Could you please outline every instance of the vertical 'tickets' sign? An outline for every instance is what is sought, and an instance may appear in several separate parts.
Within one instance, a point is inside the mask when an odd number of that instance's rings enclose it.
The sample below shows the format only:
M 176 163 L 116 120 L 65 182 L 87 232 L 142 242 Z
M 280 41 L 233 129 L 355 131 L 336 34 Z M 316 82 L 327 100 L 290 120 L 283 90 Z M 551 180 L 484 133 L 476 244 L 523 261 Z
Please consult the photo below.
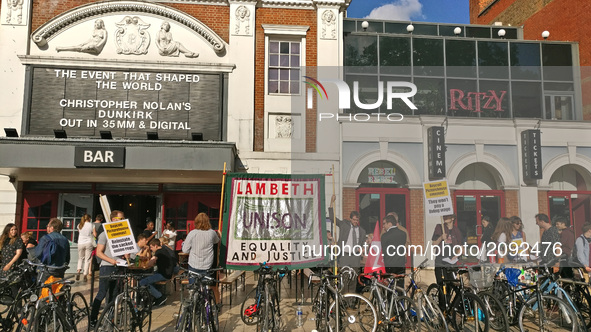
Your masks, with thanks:
M 428 157 L 429 177 L 431 180 L 444 178 L 446 176 L 445 157 L 445 148 L 444 127 L 429 127 L 428 130 Z
M 521 134 L 522 160 L 523 164 L 523 176 L 525 180 L 540 179 L 542 178 L 542 170 L 541 147 L 541 136 L 540 130 L 524 130 Z

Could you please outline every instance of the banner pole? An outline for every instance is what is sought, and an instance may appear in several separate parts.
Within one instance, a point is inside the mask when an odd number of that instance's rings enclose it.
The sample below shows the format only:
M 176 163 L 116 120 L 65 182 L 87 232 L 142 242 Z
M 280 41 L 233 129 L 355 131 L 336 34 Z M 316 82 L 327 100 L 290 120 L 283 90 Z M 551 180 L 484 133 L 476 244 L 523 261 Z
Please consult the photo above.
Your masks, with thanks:
M 225 188 L 226 168 L 226 162 L 224 162 L 223 172 L 222 183 L 221 193 L 220 204 L 220 210 L 218 224 L 218 229 L 220 232 L 221 234 L 222 228 L 223 210 L 224 192 Z
M 336 240 L 336 233 L 335 235 L 336 227 L 336 214 L 334 210 L 335 207 L 333 207 L 333 228 L 331 233 L 334 240 L 335 238 Z M 332 180 L 332 194 L 334 197 L 335 193 L 335 182 L 334 167 L 334 163 L 331 168 Z M 334 265 L 334 273 L 336 276 L 337 272 L 337 260 L 335 260 Z

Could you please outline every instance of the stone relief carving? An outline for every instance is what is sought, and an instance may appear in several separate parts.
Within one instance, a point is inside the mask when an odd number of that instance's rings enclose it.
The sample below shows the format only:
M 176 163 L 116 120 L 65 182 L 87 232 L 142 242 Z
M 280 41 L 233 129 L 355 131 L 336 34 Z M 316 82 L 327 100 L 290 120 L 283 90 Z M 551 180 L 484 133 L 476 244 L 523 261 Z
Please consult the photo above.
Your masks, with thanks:
M 180 53 L 184 54 L 188 58 L 196 58 L 200 54 L 192 52 L 187 49 L 179 42 L 173 41 L 172 34 L 170 31 L 171 26 L 169 22 L 163 21 L 161 28 L 157 35 L 156 40 L 156 45 L 159 51 L 159 55 L 163 56 L 178 57 Z
M 336 39 L 337 29 L 336 21 L 336 17 L 335 13 L 331 10 L 325 10 L 322 15 L 322 26 L 321 39 Z
M 293 129 L 292 118 L 289 116 L 277 116 L 275 119 L 275 128 L 276 138 L 290 138 L 292 137 Z
M 123 54 L 127 55 L 131 54 L 136 55 L 142 55 L 147 53 L 150 42 L 150 34 L 146 29 L 151 25 L 146 23 L 136 16 L 132 17 L 126 16 L 122 21 L 116 24 L 118 28 L 115 34 L 118 54 Z
M 236 18 L 235 33 L 237 35 L 250 35 L 250 10 L 242 4 L 236 10 L 235 14 Z
M 22 22 L 22 12 L 23 4 L 24 0 L 7 0 L 7 10 L 6 23 L 19 24 L 23 23 Z
M 103 49 L 106 42 L 108 34 L 105 28 L 103 20 L 97 19 L 94 24 L 94 30 L 92 34 L 92 37 L 83 43 L 74 46 L 70 46 L 56 47 L 57 52 L 67 51 L 87 53 L 94 55 L 100 54 Z

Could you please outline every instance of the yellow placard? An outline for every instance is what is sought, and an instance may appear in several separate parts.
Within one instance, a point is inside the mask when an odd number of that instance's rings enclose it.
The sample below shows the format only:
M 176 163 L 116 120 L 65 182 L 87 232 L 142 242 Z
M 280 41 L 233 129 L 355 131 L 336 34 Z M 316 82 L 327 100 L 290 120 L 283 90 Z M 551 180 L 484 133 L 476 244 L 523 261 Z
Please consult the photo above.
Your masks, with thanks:
M 104 228 L 108 239 L 114 239 L 132 235 L 131 234 L 131 230 L 130 229 L 129 222 L 126 220 L 123 221 L 115 222 L 104 224 Z
M 441 180 L 443 181 L 440 181 L 424 183 L 424 189 L 425 195 L 427 199 L 434 198 L 449 196 L 449 192 L 447 182 L 446 180 Z

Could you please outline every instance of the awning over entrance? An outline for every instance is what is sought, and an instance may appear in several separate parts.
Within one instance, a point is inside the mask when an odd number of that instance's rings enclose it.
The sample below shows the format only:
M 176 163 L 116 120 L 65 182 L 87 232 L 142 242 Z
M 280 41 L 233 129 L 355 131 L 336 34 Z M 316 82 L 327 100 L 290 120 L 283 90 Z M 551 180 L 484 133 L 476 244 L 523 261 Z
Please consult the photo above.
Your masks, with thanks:
M 98 177 L 104 176 L 123 175 L 142 178 L 146 181 L 153 176 L 158 176 L 161 182 L 163 177 L 171 179 L 178 176 L 221 171 L 225 162 L 227 171 L 233 171 L 237 152 L 235 144 L 226 142 L 176 141 L 163 141 L 149 142 L 145 140 L 120 140 L 36 138 L 2 138 L 0 140 L 0 174 L 11 176 L 20 181 L 38 181 L 40 173 L 45 173 L 46 180 L 65 180 L 58 178 L 72 176 L 77 178 L 85 174 Z M 124 183 L 133 179 L 123 179 Z

